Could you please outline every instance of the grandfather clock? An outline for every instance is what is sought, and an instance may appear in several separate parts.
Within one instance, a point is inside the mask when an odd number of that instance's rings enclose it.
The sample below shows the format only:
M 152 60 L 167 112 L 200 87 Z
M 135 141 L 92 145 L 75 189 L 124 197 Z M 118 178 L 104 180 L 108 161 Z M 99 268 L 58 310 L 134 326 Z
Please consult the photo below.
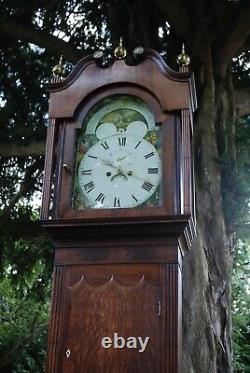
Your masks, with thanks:
M 141 61 L 133 66 L 126 64 L 126 49 L 120 45 L 115 51 L 116 60 L 105 68 L 99 63 L 98 54 L 82 59 L 65 80 L 55 79 L 50 85 L 50 101 L 49 105 L 50 125 L 48 129 L 41 222 L 51 235 L 55 244 L 55 255 L 51 312 L 48 347 L 47 373 L 179 373 L 181 360 L 182 311 L 182 259 L 185 251 L 191 247 L 195 236 L 194 192 L 191 142 L 192 138 L 192 114 L 196 107 L 196 99 L 193 74 L 183 67 L 177 72 L 170 69 L 156 51 L 140 49 Z M 180 60 L 183 66 L 187 58 L 183 51 Z

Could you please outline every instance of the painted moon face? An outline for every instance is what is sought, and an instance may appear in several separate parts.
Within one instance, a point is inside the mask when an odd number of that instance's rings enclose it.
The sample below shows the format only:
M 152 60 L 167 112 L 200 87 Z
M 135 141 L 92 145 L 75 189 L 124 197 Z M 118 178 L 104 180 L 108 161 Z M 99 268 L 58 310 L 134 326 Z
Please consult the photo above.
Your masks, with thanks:
M 126 130 L 126 131 L 128 134 L 132 134 L 139 137 L 144 137 L 146 134 L 148 130 L 148 128 L 146 124 L 142 121 L 134 121 L 129 124 Z
M 117 131 L 115 124 L 111 123 L 102 123 L 96 130 L 96 136 L 98 139 L 99 140 L 104 138 L 107 137 L 114 135 Z

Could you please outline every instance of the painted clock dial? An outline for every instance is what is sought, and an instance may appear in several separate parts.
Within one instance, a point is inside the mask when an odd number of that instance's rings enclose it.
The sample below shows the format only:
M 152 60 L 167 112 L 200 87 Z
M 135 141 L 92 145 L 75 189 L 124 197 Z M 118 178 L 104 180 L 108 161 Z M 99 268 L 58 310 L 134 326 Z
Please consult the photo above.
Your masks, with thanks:
M 78 137 L 78 144 L 77 165 L 76 169 L 74 202 L 76 208 L 106 209 L 111 208 L 131 208 L 143 206 L 154 206 L 158 204 L 162 174 L 159 139 L 159 128 L 155 125 L 153 116 L 148 106 L 141 100 L 132 96 L 115 96 L 102 101 L 87 117 L 85 121 L 85 127 Z
M 78 176 L 79 180 L 79 185 L 85 197 L 87 206 L 94 208 L 129 208 L 139 206 L 151 197 L 159 185 L 161 178 L 161 161 L 157 151 L 154 146 L 144 139 L 139 137 L 127 134 L 119 134 L 105 138 L 94 145 L 87 151 L 79 166 Z

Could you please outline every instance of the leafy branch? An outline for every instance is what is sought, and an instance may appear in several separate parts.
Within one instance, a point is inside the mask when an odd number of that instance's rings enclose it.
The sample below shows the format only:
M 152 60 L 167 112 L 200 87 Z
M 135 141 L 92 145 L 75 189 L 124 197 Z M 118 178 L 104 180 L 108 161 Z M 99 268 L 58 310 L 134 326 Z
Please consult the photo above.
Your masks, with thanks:
M 36 161 L 31 165 L 27 167 L 24 178 L 21 184 L 20 185 L 19 191 L 13 196 L 9 202 L 8 206 L 5 207 L 2 211 L 0 217 L 0 225 L 1 225 L 6 221 L 10 214 L 12 210 L 20 199 L 25 196 L 30 192 L 34 190 L 34 185 L 36 180 L 34 177 L 35 172 L 37 172 L 37 169 L 42 166 L 43 161 L 40 160 L 42 159 L 39 159 Z

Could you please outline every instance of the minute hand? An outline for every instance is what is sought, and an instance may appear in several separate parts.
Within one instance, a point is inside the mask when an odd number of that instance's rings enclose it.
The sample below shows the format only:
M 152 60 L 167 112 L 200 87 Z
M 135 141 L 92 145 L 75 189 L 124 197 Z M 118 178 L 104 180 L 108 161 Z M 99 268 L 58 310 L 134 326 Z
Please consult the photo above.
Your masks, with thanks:
M 102 159 L 100 157 L 101 161 L 105 164 L 104 165 L 111 167 L 115 169 L 118 169 L 118 166 L 115 166 L 114 163 L 108 160 Z
M 125 171 L 121 169 L 119 170 L 124 174 L 130 176 L 128 177 L 133 177 L 143 182 L 147 181 L 145 179 L 145 177 L 141 177 L 133 172 L 131 171 Z

